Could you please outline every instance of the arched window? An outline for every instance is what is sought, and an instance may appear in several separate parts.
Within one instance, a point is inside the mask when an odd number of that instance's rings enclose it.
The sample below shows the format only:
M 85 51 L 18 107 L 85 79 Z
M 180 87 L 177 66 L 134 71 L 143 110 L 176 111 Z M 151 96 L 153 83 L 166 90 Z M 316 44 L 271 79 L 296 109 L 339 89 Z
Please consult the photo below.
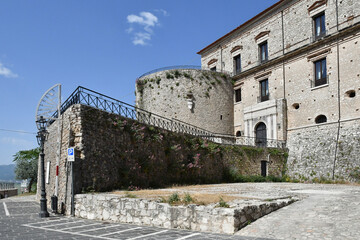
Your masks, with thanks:
M 324 115 L 320 115 L 315 118 L 315 123 L 317 123 L 318 124 L 327 122 L 327 117 Z
M 236 133 L 236 137 L 241 137 L 241 131 L 237 131 Z

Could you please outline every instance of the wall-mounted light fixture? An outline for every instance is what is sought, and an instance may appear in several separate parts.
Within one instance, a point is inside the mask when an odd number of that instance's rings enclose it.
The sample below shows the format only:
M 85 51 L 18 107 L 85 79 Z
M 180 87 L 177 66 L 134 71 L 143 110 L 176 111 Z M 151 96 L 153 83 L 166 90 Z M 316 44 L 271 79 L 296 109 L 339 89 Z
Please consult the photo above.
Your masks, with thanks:
M 193 99 L 193 95 L 192 92 L 188 92 L 187 95 L 187 104 L 189 109 L 192 110 L 194 105 Z

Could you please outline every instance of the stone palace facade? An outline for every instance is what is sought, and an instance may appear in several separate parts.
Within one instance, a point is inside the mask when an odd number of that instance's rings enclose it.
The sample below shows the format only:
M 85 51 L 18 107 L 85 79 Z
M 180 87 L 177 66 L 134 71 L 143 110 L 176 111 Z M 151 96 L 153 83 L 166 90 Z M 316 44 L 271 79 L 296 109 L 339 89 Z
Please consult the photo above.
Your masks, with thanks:
M 242 137 L 255 138 L 258 145 L 266 145 L 266 139 L 284 140 L 289 151 L 288 174 L 293 177 L 305 180 L 316 178 L 346 180 L 351 180 L 360 176 L 360 87 L 360 1 L 350 0 L 281 0 L 198 52 L 201 56 L 202 69 L 225 73 L 231 76 L 233 85 L 229 85 L 233 92 L 229 102 L 227 84 L 214 85 L 202 90 L 202 96 L 197 90 L 201 84 L 197 86 L 191 77 L 186 79 L 185 83 L 165 77 L 165 72 L 154 74 L 154 79 L 161 75 L 162 85 L 177 84 L 164 91 L 158 86 L 143 89 L 140 95 L 137 87 L 137 105 L 145 109 L 173 118 L 185 121 L 217 133 L 230 134 Z M 183 109 L 174 106 L 183 98 L 188 99 L 190 94 L 196 108 L 186 112 L 186 104 L 181 104 Z M 178 111 L 170 116 L 164 109 L 158 108 L 164 101 L 170 105 L 166 107 L 171 112 Z M 196 100 L 208 100 L 197 105 Z M 224 94 L 223 101 L 219 101 Z M 164 93 L 166 97 L 160 97 Z

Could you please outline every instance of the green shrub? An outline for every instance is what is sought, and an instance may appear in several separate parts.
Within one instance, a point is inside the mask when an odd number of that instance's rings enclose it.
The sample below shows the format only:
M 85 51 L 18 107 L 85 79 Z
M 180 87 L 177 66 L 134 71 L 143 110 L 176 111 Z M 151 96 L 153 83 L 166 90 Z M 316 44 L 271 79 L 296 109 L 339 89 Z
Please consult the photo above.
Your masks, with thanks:
M 174 79 L 174 76 L 168 72 L 166 72 L 166 78 L 169 79 Z
M 222 197 L 220 197 L 218 205 L 219 207 L 228 208 L 230 207 L 228 203 L 224 201 Z
M 194 202 L 194 201 L 190 194 L 189 193 L 185 193 L 183 200 L 184 203 L 188 204 L 192 202 Z
M 177 78 L 178 78 L 182 76 L 182 74 L 177 70 L 175 70 L 174 74 L 176 79 Z
M 169 196 L 168 201 L 169 204 L 174 204 L 172 203 L 180 202 L 181 200 L 178 193 L 173 193 L 173 194 Z
M 186 73 L 183 73 L 184 77 L 187 78 L 191 78 L 190 74 Z
M 125 197 L 128 198 L 137 198 L 137 196 L 128 192 L 125 192 Z

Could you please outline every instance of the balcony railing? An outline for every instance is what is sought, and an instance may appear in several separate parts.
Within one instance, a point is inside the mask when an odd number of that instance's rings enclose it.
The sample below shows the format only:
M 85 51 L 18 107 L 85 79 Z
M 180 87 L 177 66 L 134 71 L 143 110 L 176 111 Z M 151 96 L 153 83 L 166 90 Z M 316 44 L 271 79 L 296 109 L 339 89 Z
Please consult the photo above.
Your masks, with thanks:
M 270 94 L 267 95 L 262 96 L 258 96 L 257 98 L 257 102 L 260 103 L 266 101 L 268 101 L 270 98 Z
M 327 75 L 326 78 L 323 78 L 315 80 L 310 80 L 310 84 L 311 86 L 309 87 L 314 88 L 315 88 L 320 86 L 329 84 L 329 75 Z
M 286 142 L 285 140 L 281 140 L 264 138 L 249 137 L 245 136 L 240 136 L 242 137 L 236 137 L 236 142 L 234 142 L 238 145 L 243 145 L 261 147 L 282 148 L 286 148 Z
M 313 33 L 313 34 L 310 38 L 310 43 L 312 43 L 322 39 L 326 37 L 327 35 L 328 37 L 328 30 L 323 31 L 320 35 L 315 35 L 315 33 Z

